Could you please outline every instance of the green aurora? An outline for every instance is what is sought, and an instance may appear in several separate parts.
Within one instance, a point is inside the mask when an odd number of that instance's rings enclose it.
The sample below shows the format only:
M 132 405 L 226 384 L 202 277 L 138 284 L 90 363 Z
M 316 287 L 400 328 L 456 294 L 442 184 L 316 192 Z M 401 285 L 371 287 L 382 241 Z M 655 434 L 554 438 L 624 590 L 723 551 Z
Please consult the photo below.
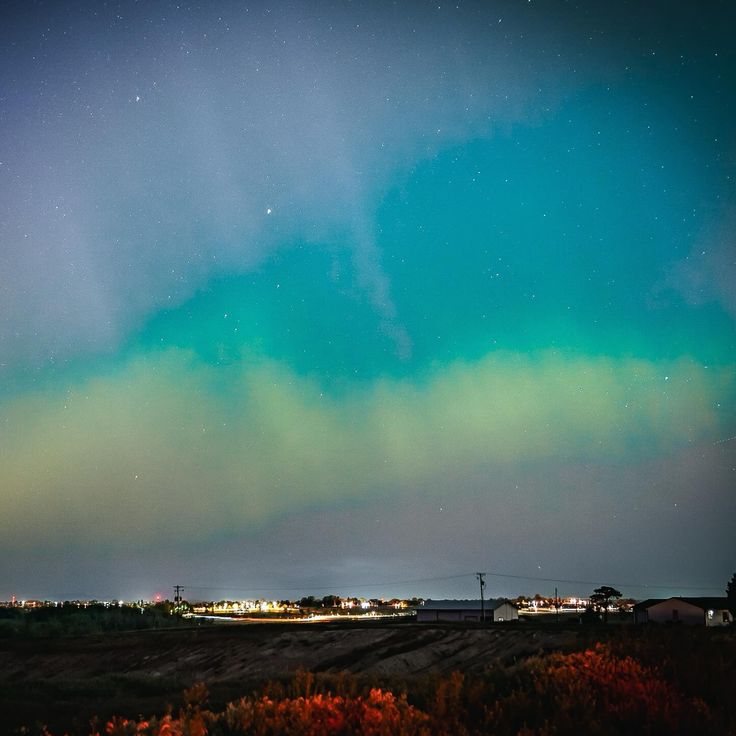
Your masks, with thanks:
M 2 285 L 7 330 L 0 335 L 0 552 L 3 558 L 1 595 L 111 594 L 107 575 L 119 565 L 117 587 L 140 597 L 172 580 L 233 587 L 342 586 L 471 570 L 477 565 L 533 577 L 542 556 L 552 577 L 714 587 L 732 571 L 736 413 L 734 150 L 734 60 L 715 26 L 722 6 L 715 2 L 689 42 L 677 9 L 671 36 L 647 26 L 661 55 L 649 55 L 617 25 L 599 50 L 561 44 L 563 59 L 596 58 L 582 82 L 555 67 L 552 90 L 538 96 L 529 78 L 508 82 L 531 89 L 512 112 L 437 113 L 452 130 L 431 140 L 413 116 L 386 159 L 373 152 L 398 123 L 354 120 L 354 131 L 323 146 L 350 161 L 327 183 L 281 161 L 289 185 L 245 184 L 236 142 L 225 140 L 216 166 L 195 186 L 180 175 L 216 142 L 187 149 L 188 132 L 177 132 L 185 163 L 153 181 L 147 169 L 133 170 L 125 186 L 116 184 L 114 154 L 97 151 L 99 194 L 84 194 L 95 213 L 64 235 L 61 259 L 91 264 L 78 301 L 67 297 L 79 287 L 65 266 L 48 277 L 64 297 L 24 262 L 17 227 L 4 229 L 5 274 Z M 507 550 L 507 534 L 522 538 L 548 519 L 597 564 L 547 540 L 525 558 Z M 415 515 L 427 524 L 404 528 L 416 541 L 407 548 L 366 529 L 365 518 Z M 320 551 L 323 524 L 353 517 L 353 543 L 334 541 L 334 568 Z M 292 547 L 303 572 L 262 543 L 298 522 L 303 526 Z M 174 117 L 171 107 L 149 119 L 143 153 Z M 236 571 L 218 556 L 218 549 L 242 549 L 254 569 Z M 469 10 L 447 44 L 476 37 Z M 257 201 L 242 214 L 230 194 L 233 181 Z M 2 191 L 24 154 L 33 179 L 32 153 L 10 155 Z M 686 528 L 702 553 L 677 548 L 674 537 Z M 99 236 L 118 244 L 106 262 L 94 255 Z M 105 329 L 97 334 L 93 305 L 105 302 Z M 690 510 L 686 521 L 673 521 L 668 510 L 680 503 Z M 618 528 L 609 511 L 624 506 L 627 529 Z M 455 505 L 457 514 L 446 528 L 434 517 Z M 474 542 L 451 557 L 464 528 Z M 484 507 L 487 536 L 469 519 Z M 49 324 L 49 335 L 33 327 L 33 309 Z M 205 94 L 207 81 L 192 79 L 191 95 Z M 361 61 L 378 65 L 380 54 L 371 46 Z M 608 554 L 617 533 L 628 549 Z M 480 67 L 478 89 L 494 90 Z M 361 92 L 334 92 L 359 105 Z M 120 208 L 134 207 L 136 220 L 121 219 Z M 468 77 L 482 43 L 469 52 Z M 443 32 L 428 19 L 428 39 Z M 518 10 L 519 28 L 532 21 Z M 135 577 L 142 559 L 151 570 Z M 676 66 L 681 51 L 691 64 Z

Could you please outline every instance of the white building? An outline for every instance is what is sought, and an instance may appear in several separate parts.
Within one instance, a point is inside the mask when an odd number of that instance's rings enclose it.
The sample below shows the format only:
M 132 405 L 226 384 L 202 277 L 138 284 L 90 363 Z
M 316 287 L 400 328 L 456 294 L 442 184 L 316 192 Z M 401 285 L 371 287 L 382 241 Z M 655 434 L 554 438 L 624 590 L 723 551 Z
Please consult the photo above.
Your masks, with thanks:
M 518 609 L 506 599 L 489 599 L 483 601 L 483 609 L 481 607 L 481 600 L 429 600 L 417 608 L 417 622 L 480 622 L 482 610 L 485 616 L 485 621 L 492 621 L 497 622 L 518 620 Z
M 724 597 L 674 597 L 666 599 L 649 599 L 636 604 L 634 608 L 635 623 L 679 623 L 689 625 L 703 625 L 707 627 L 722 626 L 729 626 L 733 621 L 733 617 L 728 608 L 728 599 Z

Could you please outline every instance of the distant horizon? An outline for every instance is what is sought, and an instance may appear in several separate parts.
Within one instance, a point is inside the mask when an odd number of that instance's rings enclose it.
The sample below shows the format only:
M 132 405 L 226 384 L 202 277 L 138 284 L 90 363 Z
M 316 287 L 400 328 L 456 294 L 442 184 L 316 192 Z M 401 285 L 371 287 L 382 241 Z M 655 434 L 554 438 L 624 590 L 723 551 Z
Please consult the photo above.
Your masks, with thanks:
M 479 600 L 478 591 L 464 595 L 405 593 L 401 591 L 388 594 L 379 590 L 399 586 L 405 586 L 412 581 L 400 581 L 356 586 L 347 592 L 330 587 L 324 588 L 268 588 L 188 586 L 182 585 L 182 598 L 190 602 L 258 600 L 286 600 L 297 601 L 310 595 L 318 599 L 331 595 L 346 598 L 382 599 L 386 600 L 420 598 L 427 600 Z M 589 598 L 595 588 L 605 584 L 621 590 L 622 597 L 643 600 L 650 598 L 691 597 L 726 597 L 726 582 L 721 587 L 624 585 L 614 582 L 590 583 L 588 589 L 584 589 L 582 581 L 579 588 L 564 588 L 571 582 L 563 580 L 539 580 L 539 583 L 557 584 L 559 598 Z M 174 600 L 173 586 L 168 590 L 162 587 L 147 595 L 126 596 L 114 595 L 107 596 L 91 595 L 35 595 L 15 596 L 17 600 L 64 601 L 77 600 L 107 602 L 114 600 L 126 602 L 144 601 L 149 602 Z M 554 598 L 554 589 L 547 591 L 540 587 L 532 592 L 510 593 L 511 588 L 507 587 L 495 589 L 486 583 L 491 590 L 483 599 L 533 597 L 538 594 L 546 598 Z M 470 579 L 475 573 L 462 573 L 452 577 Z M 4 598 L 0 597 L 0 601 L 9 602 L 12 597 Z M 513 576 L 498 575 L 505 578 Z M 202 592 L 211 591 L 212 595 Z

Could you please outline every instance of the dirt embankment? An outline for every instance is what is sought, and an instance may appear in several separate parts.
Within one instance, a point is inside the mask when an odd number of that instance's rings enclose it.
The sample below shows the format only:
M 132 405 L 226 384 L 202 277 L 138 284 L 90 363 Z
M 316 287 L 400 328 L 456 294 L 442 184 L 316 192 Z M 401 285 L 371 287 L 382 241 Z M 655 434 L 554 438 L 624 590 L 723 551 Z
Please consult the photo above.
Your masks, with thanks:
M 409 624 L 323 625 L 219 625 L 201 629 L 149 631 L 63 639 L 0 641 L 0 709 L 9 715 L 0 728 L 40 722 L 63 724 L 65 728 L 86 724 L 93 712 L 103 717 L 113 712 L 134 715 L 160 711 L 169 703 L 176 703 L 183 688 L 204 680 L 216 700 L 232 699 L 269 680 L 289 677 L 302 668 L 316 673 L 345 671 L 380 678 L 403 678 L 457 670 L 469 673 L 481 673 L 495 663 L 512 661 L 544 650 L 576 648 L 576 631 L 531 629 L 521 625 L 498 628 L 479 628 Z

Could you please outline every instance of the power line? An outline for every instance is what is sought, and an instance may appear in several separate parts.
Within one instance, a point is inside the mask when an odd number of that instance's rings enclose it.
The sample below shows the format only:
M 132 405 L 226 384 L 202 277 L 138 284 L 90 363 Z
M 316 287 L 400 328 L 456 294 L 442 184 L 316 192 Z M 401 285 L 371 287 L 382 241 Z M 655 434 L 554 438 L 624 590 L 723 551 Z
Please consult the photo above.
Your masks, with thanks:
M 597 586 L 601 584 L 601 580 L 585 580 L 522 575 L 500 572 L 487 571 L 482 573 L 474 572 L 467 572 L 444 576 L 438 576 L 379 582 L 342 584 L 338 587 L 349 588 L 382 588 L 419 583 L 436 582 L 485 575 L 492 577 L 539 582 L 562 583 L 574 585 Z M 218 586 L 200 586 L 188 585 L 186 589 L 204 591 L 211 590 L 237 592 L 291 592 L 308 590 L 319 591 L 334 590 L 337 586 L 314 586 L 304 585 L 296 587 L 240 587 Z M 722 592 L 722 587 L 694 586 L 671 584 L 633 583 L 624 583 L 613 581 L 617 587 L 641 589 L 675 589 L 683 591 L 717 591 Z
M 562 583 L 582 585 L 591 585 L 595 586 L 600 585 L 600 580 L 594 581 L 544 577 L 534 576 L 527 576 L 504 573 L 490 572 L 485 572 L 488 576 L 542 582 Z M 644 583 L 622 583 L 613 581 L 618 587 L 635 588 L 672 589 L 699 591 L 722 591 L 723 587 L 695 586 L 687 586 L 675 584 L 664 584 L 660 585 Z

